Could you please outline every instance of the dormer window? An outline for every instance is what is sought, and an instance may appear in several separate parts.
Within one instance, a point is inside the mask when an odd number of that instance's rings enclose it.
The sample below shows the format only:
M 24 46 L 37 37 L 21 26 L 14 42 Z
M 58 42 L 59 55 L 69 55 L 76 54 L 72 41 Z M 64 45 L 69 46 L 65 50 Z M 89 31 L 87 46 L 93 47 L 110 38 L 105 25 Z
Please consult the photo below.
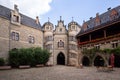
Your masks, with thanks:
M 99 17 L 99 13 L 96 14 L 95 22 L 95 26 L 96 26 L 100 25 L 100 21 L 101 22 Z
M 113 9 L 110 14 L 110 19 L 113 20 L 117 18 L 118 18 L 118 12 L 114 9 Z
M 89 28 L 87 24 L 85 22 L 83 25 L 84 32 L 85 31 Z
M 21 19 L 21 15 L 20 17 L 19 11 L 16 5 L 14 6 L 14 10 L 11 11 L 11 23 L 15 24 L 16 25 L 20 25 Z
M 19 22 L 19 16 L 13 15 L 13 21 L 15 22 Z

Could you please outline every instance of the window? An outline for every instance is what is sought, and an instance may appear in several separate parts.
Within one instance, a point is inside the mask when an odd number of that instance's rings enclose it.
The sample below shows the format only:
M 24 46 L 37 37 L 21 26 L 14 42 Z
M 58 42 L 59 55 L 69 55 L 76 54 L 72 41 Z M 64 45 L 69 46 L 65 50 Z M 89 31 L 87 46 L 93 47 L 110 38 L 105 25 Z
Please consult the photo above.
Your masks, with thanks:
M 13 21 L 15 22 L 19 22 L 19 16 L 13 15 Z
M 49 26 L 47 26 L 46 29 L 49 30 Z
M 48 44 L 47 46 L 46 44 L 46 49 L 49 50 L 53 49 L 52 48 L 52 44 Z
M 98 45 L 95 46 L 96 49 L 100 49 L 100 46 Z
M 33 36 L 29 36 L 29 43 L 30 43 L 34 44 L 35 42 L 35 40 Z
M 48 36 L 44 39 L 47 41 L 52 41 L 53 39 L 53 37 L 52 36 Z
M 99 17 L 96 17 L 95 22 L 95 26 L 96 26 L 100 25 L 100 21 Z
M 113 43 L 112 46 L 112 48 L 114 48 L 118 47 L 118 43 Z
M 75 30 L 75 26 L 72 26 L 72 29 Z
M 58 47 L 64 47 L 64 43 L 61 39 L 58 43 Z
M 62 32 L 62 28 L 60 28 L 60 32 Z
M 77 46 L 73 44 L 70 44 L 69 47 L 70 50 L 77 50 Z
M 76 41 L 75 37 L 73 36 L 69 36 L 69 41 Z
M 70 53 L 69 56 L 71 58 L 76 58 L 78 56 L 74 53 Z
M 112 20 L 113 20 L 117 18 L 118 18 L 118 12 L 114 9 L 113 9 L 110 14 L 111 21 Z
M 12 40 L 19 41 L 19 33 L 15 32 L 12 32 L 11 36 L 12 38 Z

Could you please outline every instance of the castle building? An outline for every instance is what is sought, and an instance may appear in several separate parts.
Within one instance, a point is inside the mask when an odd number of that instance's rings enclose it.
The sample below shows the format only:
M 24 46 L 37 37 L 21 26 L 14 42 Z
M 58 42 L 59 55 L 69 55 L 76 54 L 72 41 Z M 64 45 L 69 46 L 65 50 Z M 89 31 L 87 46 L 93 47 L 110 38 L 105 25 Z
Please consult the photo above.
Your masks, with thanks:
M 117 7 L 112 9 L 109 8 L 108 11 L 100 15 L 98 14 L 100 13 L 97 13 L 95 18 L 92 18 L 91 16 L 90 20 L 86 21 L 85 20 L 82 26 L 81 31 L 77 35 L 76 37 L 78 41 L 79 49 L 79 55 L 82 55 L 79 58 L 80 63 L 82 63 L 82 64 L 87 66 L 91 65 L 98 66 L 103 66 L 108 65 L 110 64 L 110 60 L 111 54 L 105 53 L 104 51 L 104 53 L 100 50 L 105 50 L 114 49 L 119 46 L 120 46 L 120 6 Z M 115 67 L 120 67 L 120 55 L 115 53 L 118 53 L 114 51 L 113 50 L 114 57 L 115 55 L 115 59 L 114 61 Z M 95 52 L 92 50 L 93 48 L 98 50 L 99 51 Z M 88 52 L 85 52 L 86 51 Z
M 91 17 L 89 21 L 84 21 L 82 27 L 76 22 L 73 20 L 67 25 L 64 24 L 64 19 L 63 21 L 61 15 L 60 17 L 60 21 L 59 19 L 57 25 L 53 25 L 49 20 L 42 25 L 41 25 L 38 17 L 35 18 L 37 19 L 33 19 L 27 16 L 20 13 L 18 8 L 17 5 L 14 5 L 14 10 L 12 10 L 1 5 L 0 6 L 0 57 L 2 57 L 7 60 L 9 56 L 8 51 L 15 48 L 20 48 L 39 47 L 44 48 L 48 50 L 51 54 L 51 55 L 47 64 L 50 65 L 65 65 L 78 66 L 81 64 L 85 66 L 103 66 L 108 65 L 110 64 L 110 60 L 111 54 L 104 52 L 105 50 L 114 49 L 120 46 L 120 6 L 117 7 L 112 9 L 109 8 L 108 11 L 100 15 L 97 13 L 95 18 Z M 113 53 L 115 57 L 115 67 L 120 67 L 120 55 L 113 52 Z
M 18 10 L 17 5 L 14 6 L 14 10 L 12 10 L 0 5 L 0 57 L 2 57 L 6 59 L 8 59 L 8 51 L 15 48 L 21 48 L 36 47 L 42 47 L 43 49 L 43 33 L 41 29 L 41 26 L 37 17 L 36 20 L 35 20 L 20 13 L 19 12 L 19 8 Z
M 74 66 L 78 65 L 78 54 L 77 41 L 75 38 L 75 37 L 81 29 L 80 25 L 76 22 L 73 20 L 67 25 L 69 26 L 64 25 L 64 21 L 61 18 L 63 17 L 60 17 L 60 20 L 59 20 L 57 25 L 55 27 L 48 19 L 48 22 L 44 23 L 42 27 L 37 16 L 36 19 L 33 19 L 20 13 L 19 12 L 19 8 L 18 10 L 17 5 L 14 6 L 14 10 L 9 9 L 1 5 L 0 6 L 0 57 L 2 57 L 6 59 L 8 59 L 8 51 L 15 48 L 21 48 L 38 47 L 45 48 L 50 51 L 51 55 L 47 64 L 52 65 L 70 65 Z M 68 26 L 68 30 L 67 28 Z

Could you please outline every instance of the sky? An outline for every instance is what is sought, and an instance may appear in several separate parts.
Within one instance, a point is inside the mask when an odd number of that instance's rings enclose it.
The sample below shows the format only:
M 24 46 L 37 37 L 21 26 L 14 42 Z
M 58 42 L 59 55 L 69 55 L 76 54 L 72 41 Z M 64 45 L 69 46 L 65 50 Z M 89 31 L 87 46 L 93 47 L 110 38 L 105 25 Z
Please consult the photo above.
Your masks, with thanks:
M 83 24 L 83 20 L 87 21 L 91 17 L 95 17 L 97 12 L 98 13 L 101 14 L 107 11 L 107 8 L 111 7 L 112 8 L 119 6 L 120 6 L 120 0 L 0 0 L 0 5 L 2 5 L 12 9 L 14 8 L 14 4 L 17 4 L 19 9 L 20 13 L 24 14 L 34 19 L 37 17 L 35 16 L 39 16 L 40 22 L 42 25 L 46 22 L 48 21 L 48 17 L 49 17 L 49 21 L 55 25 L 57 25 L 57 21 L 60 20 L 60 16 L 62 16 L 62 20 L 64 20 L 64 24 L 67 25 L 72 21 L 72 16 L 73 18 L 73 20 L 77 22 L 77 23 L 81 25 Z

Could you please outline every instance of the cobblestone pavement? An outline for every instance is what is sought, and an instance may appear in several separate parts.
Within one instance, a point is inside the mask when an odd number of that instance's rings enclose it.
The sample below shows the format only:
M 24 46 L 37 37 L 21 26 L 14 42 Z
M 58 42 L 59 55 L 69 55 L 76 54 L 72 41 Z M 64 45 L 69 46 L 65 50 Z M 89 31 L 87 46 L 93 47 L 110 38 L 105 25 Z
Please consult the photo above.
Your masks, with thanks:
M 76 67 L 60 66 L 55 66 L 51 67 L 47 67 L 37 68 L 24 69 L 20 69 L 4 70 L 0 70 L 0 80 L 120 80 L 120 68 L 115 68 L 114 71 L 108 72 L 102 72 L 96 71 L 98 70 L 94 67 L 85 67 L 82 69 L 76 68 Z

